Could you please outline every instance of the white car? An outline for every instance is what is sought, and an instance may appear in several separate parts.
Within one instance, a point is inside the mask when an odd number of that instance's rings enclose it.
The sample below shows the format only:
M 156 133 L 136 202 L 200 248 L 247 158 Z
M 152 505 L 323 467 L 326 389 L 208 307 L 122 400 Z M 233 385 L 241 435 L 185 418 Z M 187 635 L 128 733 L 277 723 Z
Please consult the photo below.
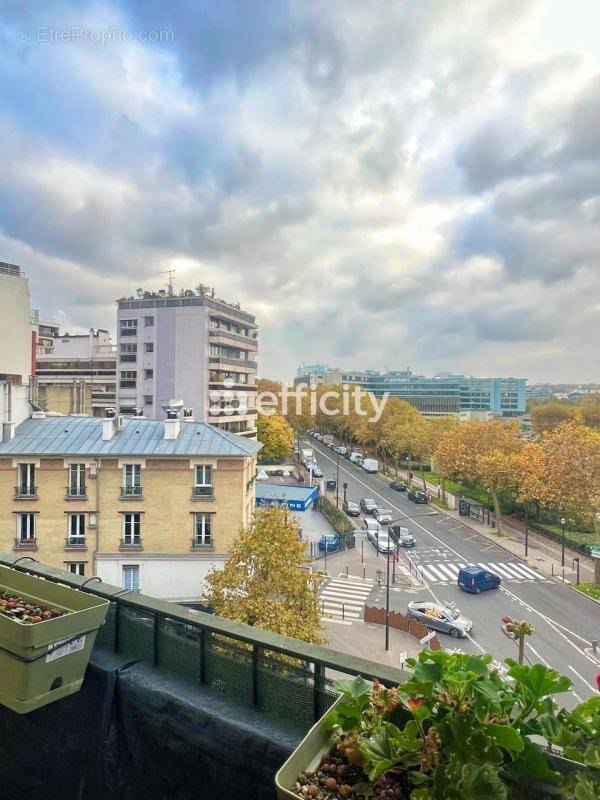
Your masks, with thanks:
M 361 531 L 366 534 L 368 538 L 373 542 L 378 535 L 385 535 L 382 526 L 376 520 L 372 519 L 363 519 L 362 522 Z
M 381 524 L 390 524 L 392 520 L 392 513 L 390 509 L 385 508 L 381 507 L 377 507 L 373 513 L 373 517 Z

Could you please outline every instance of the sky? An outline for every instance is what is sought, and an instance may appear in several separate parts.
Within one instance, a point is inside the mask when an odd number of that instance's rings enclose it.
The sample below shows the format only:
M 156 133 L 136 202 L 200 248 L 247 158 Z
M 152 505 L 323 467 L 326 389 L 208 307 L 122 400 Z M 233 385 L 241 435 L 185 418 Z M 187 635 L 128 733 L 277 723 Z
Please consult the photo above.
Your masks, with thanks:
M 165 285 L 165 270 L 175 268 L 175 289 L 214 285 L 217 295 L 254 313 L 260 326 L 259 375 L 289 379 L 300 361 L 361 369 L 410 368 L 424 374 L 449 371 L 555 381 L 600 381 L 600 70 L 598 40 L 600 5 L 594 0 L 212 0 L 115 0 L 111 2 L 2 0 L 0 16 L 0 260 L 20 264 L 29 277 L 33 304 L 70 334 L 99 326 L 115 331 L 116 298 Z

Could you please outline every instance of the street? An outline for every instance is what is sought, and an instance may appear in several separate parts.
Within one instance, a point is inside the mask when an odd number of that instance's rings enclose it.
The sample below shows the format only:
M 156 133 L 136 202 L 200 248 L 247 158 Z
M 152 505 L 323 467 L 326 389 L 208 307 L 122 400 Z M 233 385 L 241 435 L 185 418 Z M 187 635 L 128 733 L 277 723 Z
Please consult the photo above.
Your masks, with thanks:
M 515 643 L 504 636 L 500 628 L 502 614 L 529 621 L 535 626 L 535 633 L 527 639 L 526 655 L 532 662 L 538 661 L 567 675 L 573 682 L 571 697 L 562 701 L 570 706 L 596 692 L 595 675 L 600 672 L 600 656 L 592 654 L 592 640 L 600 638 L 600 606 L 561 583 L 543 575 L 531 564 L 519 558 L 466 525 L 438 510 L 437 515 L 408 519 L 403 523 L 415 536 L 418 544 L 408 552 L 423 577 L 423 588 L 402 588 L 397 585 L 391 595 L 391 608 L 405 611 L 407 602 L 416 599 L 433 599 L 453 603 L 474 622 L 471 638 L 458 640 L 439 634 L 444 647 L 459 646 L 466 651 L 491 653 L 498 660 L 517 655 Z M 399 520 L 404 515 L 422 515 L 437 509 L 431 506 L 415 505 L 403 494 L 390 489 L 386 478 L 368 474 L 341 456 L 339 460 L 339 489 L 341 506 L 344 482 L 348 483 L 347 498 L 357 502 L 363 497 L 371 497 L 392 510 Z M 460 564 L 482 564 L 503 578 L 501 589 L 474 595 L 459 590 L 455 578 Z M 309 436 L 309 445 L 317 452 L 316 456 L 326 478 L 335 477 L 338 459 L 333 451 Z M 365 563 L 379 561 L 381 568 L 385 569 L 385 558 L 378 556 L 373 545 L 364 542 Z M 380 597 L 386 593 L 379 589 Z

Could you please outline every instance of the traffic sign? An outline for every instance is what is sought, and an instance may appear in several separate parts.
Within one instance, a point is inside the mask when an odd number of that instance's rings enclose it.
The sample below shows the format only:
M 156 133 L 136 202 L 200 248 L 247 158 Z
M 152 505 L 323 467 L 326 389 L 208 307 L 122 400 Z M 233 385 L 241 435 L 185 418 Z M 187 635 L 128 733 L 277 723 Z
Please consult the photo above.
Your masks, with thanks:
M 406 661 L 408 657 L 408 652 L 406 651 L 400 651 L 399 656 L 400 664 L 403 665 Z

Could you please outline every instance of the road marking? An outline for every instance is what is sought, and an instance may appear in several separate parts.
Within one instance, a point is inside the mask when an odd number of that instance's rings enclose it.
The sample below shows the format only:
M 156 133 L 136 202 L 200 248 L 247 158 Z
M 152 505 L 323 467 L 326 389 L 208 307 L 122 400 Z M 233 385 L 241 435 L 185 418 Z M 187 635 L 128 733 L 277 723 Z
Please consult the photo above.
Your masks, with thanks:
M 459 568 L 453 565 L 445 564 L 440 564 L 436 566 L 438 570 L 446 574 L 450 579 L 454 581 L 458 579 Z
M 597 687 L 595 687 L 591 684 L 584 678 L 570 665 L 568 665 L 569 669 L 589 688 L 592 692 L 596 693 L 597 691 Z
M 330 578 L 321 588 L 319 595 L 323 611 L 330 617 L 346 621 L 346 617 L 350 620 L 361 621 L 366 600 L 373 587 L 372 583 L 349 581 L 345 578 Z

